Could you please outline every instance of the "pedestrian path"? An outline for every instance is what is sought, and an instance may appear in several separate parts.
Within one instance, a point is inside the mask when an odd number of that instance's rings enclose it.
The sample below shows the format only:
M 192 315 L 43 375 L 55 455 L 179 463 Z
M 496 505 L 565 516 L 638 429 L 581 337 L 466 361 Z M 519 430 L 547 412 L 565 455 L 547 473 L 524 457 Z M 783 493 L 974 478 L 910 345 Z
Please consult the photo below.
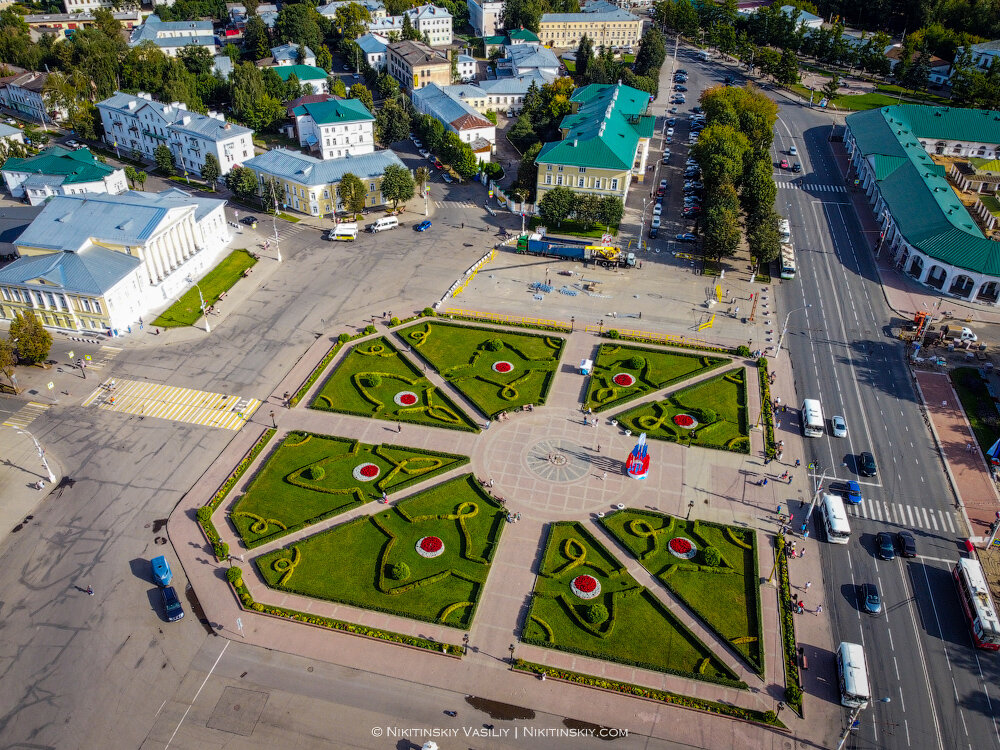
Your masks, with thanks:
M 809 192 L 823 192 L 846 193 L 846 187 L 842 185 L 830 184 L 790 182 L 776 181 L 776 185 L 779 189 L 802 190 Z
M 239 430 L 247 423 L 261 403 L 256 399 L 133 380 L 109 379 L 100 385 L 83 403 L 84 407 L 94 405 L 105 410 L 233 430 Z
M 846 506 L 849 515 L 876 521 L 891 523 L 901 526 L 957 534 L 958 530 L 954 518 L 954 514 L 950 511 L 876 500 L 866 498 L 859 504 Z
M 2 423 L 3 426 L 10 427 L 17 429 L 23 429 L 30 425 L 35 419 L 49 409 L 51 405 L 35 402 L 29 402 Z

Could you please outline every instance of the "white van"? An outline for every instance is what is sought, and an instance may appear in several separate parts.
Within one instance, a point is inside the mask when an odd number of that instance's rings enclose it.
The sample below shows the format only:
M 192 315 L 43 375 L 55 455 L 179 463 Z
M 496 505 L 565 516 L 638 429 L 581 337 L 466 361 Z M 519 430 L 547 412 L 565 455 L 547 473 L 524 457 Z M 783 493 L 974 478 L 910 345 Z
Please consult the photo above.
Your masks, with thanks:
M 828 541 L 832 543 L 844 544 L 848 543 L 851 532 L 845 507 L 841 496 L 824 493 L 822 501 L 822 515 Z
M 368 231 L 372 233 L 376 233 L 381 231 L 395 229 L 399 224 L 397 217 L 392 216 L 388 216 L 379 219 L 369 226 Z
M 815 399 L 804 399 L 800 412 L 801 425 L 804 437 L 821 437 L 824 433 L 824 421 L 820 401 Z
M 868 704 L 871 697 L 871 692 L 868 678 L 865 654 L 862 645 L 846 642 L 841 642 L 837 651 L 837 659 L 838 679 L 842 705 L 851 708 L 864 709 Z
M 712 59 L 712 53 L 707 50 L 701 50 L 698 55 L 701 60 L 707 61 Z
M 341 223 L 329 232 L 327 237 L 329 240 L 342 241 L 353 241 L 357 238 L 358 230 L 358 225 L 355 223 Z

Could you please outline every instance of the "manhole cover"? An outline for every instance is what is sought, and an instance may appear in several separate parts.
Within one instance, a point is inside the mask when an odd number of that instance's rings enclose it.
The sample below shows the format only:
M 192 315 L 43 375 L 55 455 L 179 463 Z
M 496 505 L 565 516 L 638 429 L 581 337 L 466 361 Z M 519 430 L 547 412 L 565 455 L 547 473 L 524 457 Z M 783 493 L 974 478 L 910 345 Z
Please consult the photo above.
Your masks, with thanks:
M 528 449 L 525 455 L 525 461 L 530 471 L 545 480 L 555 482 L 569 482 L 576 481 L 586 476 L 591 464 L 590 451 L 571 441 L 559 439 L 546 439 L 536 443 Z
M 267 701 L 268 694 L 264 692 L 248 690 L 242 688 L 226 687 L 206 725 L 210 728 L 243 736 L 250 736 L 253 732 Z

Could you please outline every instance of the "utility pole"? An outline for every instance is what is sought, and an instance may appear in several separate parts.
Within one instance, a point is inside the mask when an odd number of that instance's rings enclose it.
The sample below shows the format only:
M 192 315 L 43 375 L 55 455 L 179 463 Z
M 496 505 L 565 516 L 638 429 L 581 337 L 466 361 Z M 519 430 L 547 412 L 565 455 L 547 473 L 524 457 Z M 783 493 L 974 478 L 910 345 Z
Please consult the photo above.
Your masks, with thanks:
M 19 433 L 24 435 L 31 439 L 35 447 L 42 464 L 47 474 L 50 483 L 55 483 L 56 478 L 45 458 L 45 452 L 44 450 L 38 441 L 31 433 L 26 430 L 17 430 Z
M 282 258 L 280 250 L 278 232 L 276 226 L 276 217 L 278 205 L 274 185 L 273 179 L 270 183 L 273 203 L 272 222 L 277 259 L 277 262 L 282 263 Z

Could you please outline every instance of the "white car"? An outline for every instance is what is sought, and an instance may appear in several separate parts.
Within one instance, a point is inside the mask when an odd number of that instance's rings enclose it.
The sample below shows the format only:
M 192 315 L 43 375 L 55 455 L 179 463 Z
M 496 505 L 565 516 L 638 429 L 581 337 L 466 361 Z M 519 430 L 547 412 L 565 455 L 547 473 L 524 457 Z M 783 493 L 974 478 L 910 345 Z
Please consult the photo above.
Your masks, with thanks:
M 674 134 L 674 129 L 673 127 L 669 127 L 666 132 L 666 135 L 671 136 L 675 135 Z
M 846 422 L 842 416 L 837 415 L 831 417 L 832 433 L 834 437 L 842 438 L 846 438 L 848 432 Z
M 422 157 L 427 159 L 431 158 L 431 154 L 427 151 L 422 149 L 419 152 Z
M 662 204 L 658 203 L 653 206 L 653 215 L 658 218 L 662 213 Z
M 789 151 L 788 150 L 789 155 L 797 155 L 797 148 L 795 145 L 791 145 L 793 146 L 790 146 Z
M 421 141 L 418 139 L 414 138 L 413 141 L 414 144 L 417 149 L 422 149 L 423 145 Z
M 652 229 L 658 229 L 661 225 L 661 220 L 660 216 L 654 215 L 652 219 L 651 226 Z

